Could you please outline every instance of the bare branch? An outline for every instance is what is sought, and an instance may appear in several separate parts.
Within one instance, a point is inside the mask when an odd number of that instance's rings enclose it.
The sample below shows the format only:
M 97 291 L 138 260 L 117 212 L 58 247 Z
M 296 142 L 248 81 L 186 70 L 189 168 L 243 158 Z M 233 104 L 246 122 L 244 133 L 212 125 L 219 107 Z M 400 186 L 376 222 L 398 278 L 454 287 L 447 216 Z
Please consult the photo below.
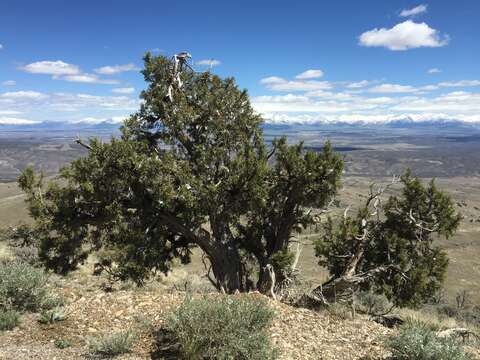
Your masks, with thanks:
M 77 137 L 77 139 L 75 141 L 76 143 L 89 150 L 92 150 L 92 147 L 88 144 L 84 142 L 79 138 L 81 137 Z

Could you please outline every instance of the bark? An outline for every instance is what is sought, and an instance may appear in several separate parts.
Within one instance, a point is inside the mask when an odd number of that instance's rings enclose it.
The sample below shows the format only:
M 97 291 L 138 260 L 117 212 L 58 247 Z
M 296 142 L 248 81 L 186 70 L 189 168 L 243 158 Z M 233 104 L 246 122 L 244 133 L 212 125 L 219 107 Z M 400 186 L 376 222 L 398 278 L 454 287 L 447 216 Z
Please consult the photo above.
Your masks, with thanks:
M 207 269 L 207 275 L 214 286 L 220 291 L 226 293 L 233 293 L 237 291 L 243 292 L 247 290 L 248 285 L 246 275 L 244 272 L 244 268 L 239 253 L 235 247 L 221 244 L 215 242 L 206 247 L 201 247 L 208 259 L 210 265 Z

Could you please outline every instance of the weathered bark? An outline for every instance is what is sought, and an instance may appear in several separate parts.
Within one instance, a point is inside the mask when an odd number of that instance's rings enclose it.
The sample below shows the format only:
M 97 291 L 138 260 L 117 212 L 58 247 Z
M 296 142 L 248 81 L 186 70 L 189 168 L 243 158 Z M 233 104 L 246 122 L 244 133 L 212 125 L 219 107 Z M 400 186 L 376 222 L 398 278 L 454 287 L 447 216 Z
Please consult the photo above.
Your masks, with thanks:
M 333 303 L 339 301 L 351 300 L 354 293 L 365 283 L 369 281 L 373 278 L 394 267 L 395 266 L 390 265 L 381 266 L 362 273 L 347 274 L 332 278 L 312 291 L 312 294 L 326 304 Z
M 207 268 L 207 276 L 214 286 L 220 291 L 226 293 L 233 293 L 238 290 L 238 291 L 243 292 L 247 290 L 247 283 L 246 274 L 244 274 L 243 267 L 240 256 L 237 249 L 233 246 L 230 246 L 213 242 L 207 247 L 202 247 L 211 266 Z

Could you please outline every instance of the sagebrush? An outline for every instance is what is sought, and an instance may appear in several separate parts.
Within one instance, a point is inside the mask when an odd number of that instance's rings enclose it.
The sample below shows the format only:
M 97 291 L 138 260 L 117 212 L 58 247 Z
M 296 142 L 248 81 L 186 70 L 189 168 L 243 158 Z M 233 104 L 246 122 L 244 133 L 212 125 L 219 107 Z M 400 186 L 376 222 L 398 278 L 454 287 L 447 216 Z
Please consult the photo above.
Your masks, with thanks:
M 116 332 L 114 333 L 101 335 L 95 338 L 91 338 L 89 343 L 90 351 L 94 354 L 105 356 L 114 356 L 131 352 L 133 344 L 136 342 L 137 336 L 135 332 L 131 330 Z
M 391 337 L 386 340 L 386 346 L 392 351 L 392 360 L 464 360 L 471 359 L 471 356 L 465 352 L 460 344 L 453 339 L 441 338 L 437 337 L 434 332 L 427 328 L 422 326 L 416 326 L 408 325 L 402 327 L 398 335 Z
M 274 315 L 273 311 L 264 300 L 251 298 L 246 296 L 219 296 L 215 298 L 203 298 L 195 299 L 187 298 L 183 304 L 176 310 L 167 323 L 167 329 L 173 333 L 180 344 L 184 359 L 215 359 L 219 360 L 236 359 L 247 359 L 252 360 L 275 359 L 277 354 L 271 343 L 267 330 Z
M 49 294 L 47 287 L 48 276 L 44 271 L 26 263 L 12 261 L 0 263 L 0 309 L 14 309 L 20 311 L 36 311 L 41 309 L 43 302 L 48 298 Z
M 0 310 L 0 331 L 8 330 L 12 330 L 20 324 L 20 315 L 17 311 L 13 310 Z

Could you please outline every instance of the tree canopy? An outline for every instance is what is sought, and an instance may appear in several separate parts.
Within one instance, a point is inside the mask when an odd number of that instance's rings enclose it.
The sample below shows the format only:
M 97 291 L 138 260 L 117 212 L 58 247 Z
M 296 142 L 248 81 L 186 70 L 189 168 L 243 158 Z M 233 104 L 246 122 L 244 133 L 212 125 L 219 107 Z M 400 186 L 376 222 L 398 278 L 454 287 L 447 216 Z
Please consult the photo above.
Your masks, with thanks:
M 312 209 L 325 207 L 338 191 L 343 165 L 341 157 L 326 143 L 322 151 L 317 153 L 304 150 L 303 144 L 289 145 L 285 138 L 275 140 L 270 147 L 265 145 L 261 127 L 262 119 L 251 107 L 247 92 L 239 89 L 232 78 L 223 79 L 209 72 L 198 73 L 174 59 L 146 54 L 143 75 L 149 87 L 141 93 L 142 103 L 139 110 L 123 124 L 121 138 L 104 143 L 97 139 L 90 139 L 88 155 L 63 168 L 56 180 L 46 183 L 28 167 L 19 179 L 19 184 L 28 195 L 29 208 L 40 234 L 40 255 L 47 266 L 63 274 L 73 269 L 93 252 L 101 254 L 100 264 L 121 280 L 130 278 L 140 283 L 154 271 L 168 272 L 175 258 L 188 263 L 193 247 L 199 247 L 203 254 L 209 278 L 218 289 L 226 292 L 241 291 L 263 287 L 265 267 L 275 263 L 274 269 L 281 278 L 280 258 L 289 258 L 289 248 L 292 235 L 315 221 Z
M 400 195 L 391 195 L 384 205 L 378 199 L 382 192 L 372 192 L 364 206 L 360 208 L 354 217 L 345 216 L 343 220 L 336 222 L 331 218 L 325 223 L 323 235 L 316 244 L 316 252 L 320 259 L 320 264 L 326 266 L 335 278 L 340 278 L 350 271 L 349 277 L 359 274 L 370 280 L 361 283 L 360 288 L 372 288 L 385 294 L 401 305 L 417 305 L 428 300 L 441 288 L 448 263 L 447 255 L 442 249 L 434 244 L 435 238 L 439 236 L 451 237 L 459 225 L 461 217 L 455 210 L 452 199 L 446 194 L 438 189 L 433 179 L 427 186 L 408 172 L 400 179 L 403 186 Z M 376 275 L 369 278 L 369 274 Z

